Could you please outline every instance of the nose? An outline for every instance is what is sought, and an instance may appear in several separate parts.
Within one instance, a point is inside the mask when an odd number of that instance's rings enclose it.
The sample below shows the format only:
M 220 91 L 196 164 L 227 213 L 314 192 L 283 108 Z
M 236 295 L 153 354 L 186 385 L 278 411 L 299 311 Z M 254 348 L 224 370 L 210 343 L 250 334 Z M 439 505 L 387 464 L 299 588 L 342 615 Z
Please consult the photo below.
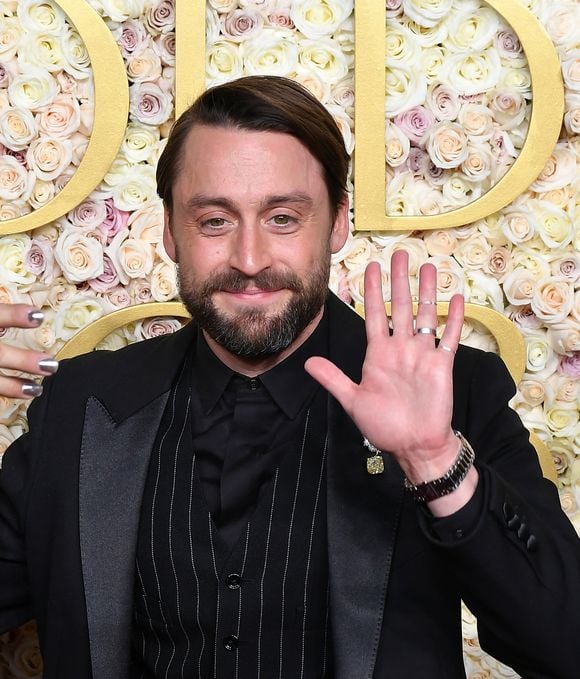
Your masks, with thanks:
M 272 263 L 272 257 L 267 235 L 258 223 L 241 223 L 235 231 L 235 235 L 231 242 L 230 261 L 230 266 L 249 277 L 254 276 L 260 272 L 270 267 Z

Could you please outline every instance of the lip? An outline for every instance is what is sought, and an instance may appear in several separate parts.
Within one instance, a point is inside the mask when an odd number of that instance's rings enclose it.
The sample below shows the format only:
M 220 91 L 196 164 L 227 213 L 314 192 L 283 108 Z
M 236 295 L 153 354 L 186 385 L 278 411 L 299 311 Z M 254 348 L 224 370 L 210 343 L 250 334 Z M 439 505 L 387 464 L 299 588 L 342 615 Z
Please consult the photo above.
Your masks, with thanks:
M 271 289 L 248 288 L 243 290 L 222 290 L 223 293 L 236 299 L 257 302 L 263 300 L 268 300 L 283 290 L 283 288 Z

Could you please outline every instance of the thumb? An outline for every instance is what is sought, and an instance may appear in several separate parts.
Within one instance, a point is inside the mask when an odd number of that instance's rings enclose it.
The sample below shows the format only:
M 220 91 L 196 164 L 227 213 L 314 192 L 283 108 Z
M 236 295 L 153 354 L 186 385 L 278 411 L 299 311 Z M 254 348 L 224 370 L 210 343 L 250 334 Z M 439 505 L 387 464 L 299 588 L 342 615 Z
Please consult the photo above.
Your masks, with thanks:
M 305 371 L 322 385 L 341 405 L 346 412 L 350 414 L 352 409 L 351 406 L 353 402 L 356 385 L 336 366 L 330 361 L 325 358 L 319 357 L 310 357 L 305 364 Z

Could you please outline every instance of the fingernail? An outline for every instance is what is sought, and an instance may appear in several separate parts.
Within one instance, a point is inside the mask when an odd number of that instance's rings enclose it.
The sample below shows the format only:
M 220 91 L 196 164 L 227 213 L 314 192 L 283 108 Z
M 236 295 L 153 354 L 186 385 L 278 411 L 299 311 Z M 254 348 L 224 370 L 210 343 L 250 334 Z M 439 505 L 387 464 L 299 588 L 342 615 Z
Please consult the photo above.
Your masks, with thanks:
M 57 360 L 53 359 L 43 359 L 38 362 L 39 369 L 45 372 L 50 374 L 54 374 L 58 370 L 59 364 Z
M 28 315 L 29 322 L 30 322 L 38 326 L 43 322 L 44 318 L 44 314 L 43 312 L 38 310 L 34 310 L 29 312 Z
M 43 389 L 42 385 L 31 383 L 23 384 L 21 390 L 24 396 L 29 396 L 34 397 L 41 396 Z

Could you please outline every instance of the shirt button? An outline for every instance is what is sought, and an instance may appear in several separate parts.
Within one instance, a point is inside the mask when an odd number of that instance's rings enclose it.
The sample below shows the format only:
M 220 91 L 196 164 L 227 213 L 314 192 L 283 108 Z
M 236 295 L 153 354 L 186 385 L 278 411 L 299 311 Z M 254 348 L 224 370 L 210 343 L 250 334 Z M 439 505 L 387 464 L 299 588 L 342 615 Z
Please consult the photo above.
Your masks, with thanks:
M 231 652 L 237 649 L 238 645 L 238 637 L 234 635 L 230 635 L 223 638 L 223 643 L 225 650 Z
M 229 575 L 226 579 L 226 583 L 228 588 L 232 590 L 236 590 L 240 588 L 241 584 L 241 576 L 235 573 Z
M 257 390 L 259 388 L 259 384 L 257 379 L 253 378 L 251 378 L 248 383 L 249 385 L 250 390 L 253 391 Z

